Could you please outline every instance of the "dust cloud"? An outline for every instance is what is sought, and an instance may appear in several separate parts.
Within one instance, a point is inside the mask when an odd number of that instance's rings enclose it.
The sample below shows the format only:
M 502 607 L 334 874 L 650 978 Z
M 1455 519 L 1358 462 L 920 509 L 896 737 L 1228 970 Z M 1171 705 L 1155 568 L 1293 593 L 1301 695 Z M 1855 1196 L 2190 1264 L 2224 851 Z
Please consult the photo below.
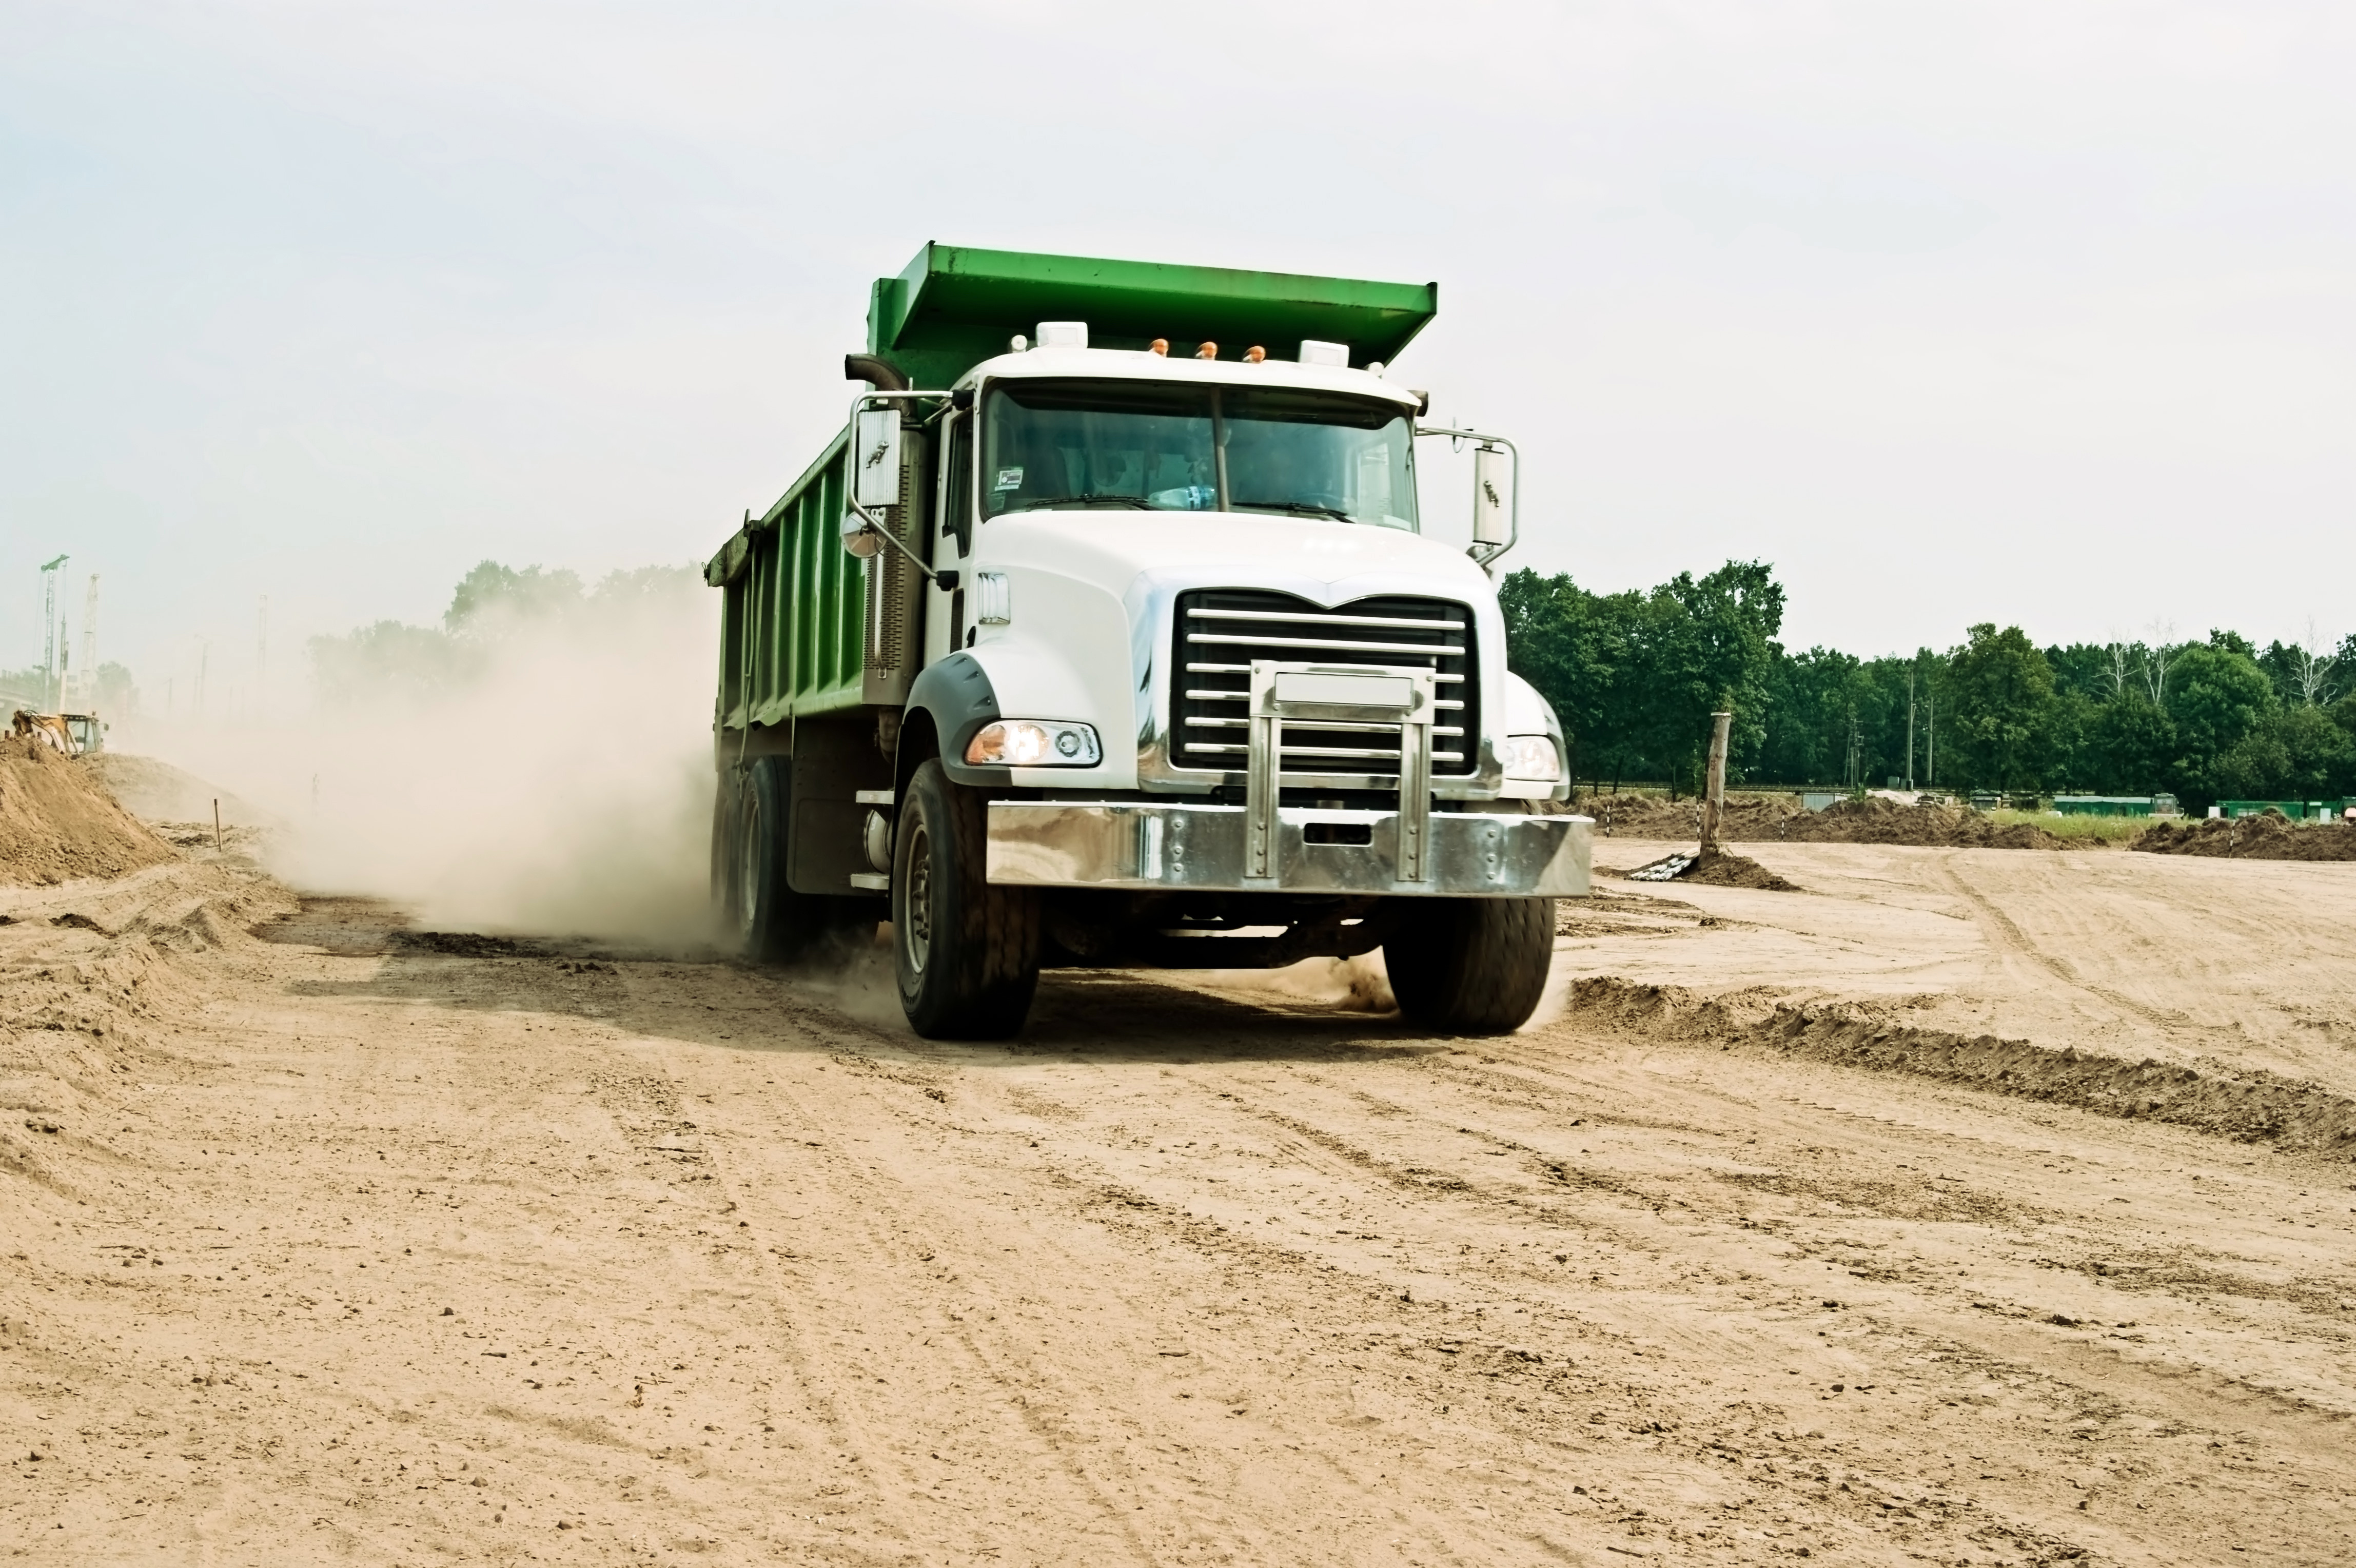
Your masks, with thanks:
M 310 644 L 308 701 L 237 723 L 119 725 L 116 747 L 153 755 L 233 794 L 263 819 L 266 865 L 305 890 L 382 896 L 410 905 L 425 925 L 598 937 L 687 947 L 715 938 L 706 895 L 712 787 L 710 722 L 719 602 L 691 569 L 659 568 L 614 575 L 586 592 L 569 572 L 513 571 L 487 563 L 466 578 L 441 630 L 388 622 Z

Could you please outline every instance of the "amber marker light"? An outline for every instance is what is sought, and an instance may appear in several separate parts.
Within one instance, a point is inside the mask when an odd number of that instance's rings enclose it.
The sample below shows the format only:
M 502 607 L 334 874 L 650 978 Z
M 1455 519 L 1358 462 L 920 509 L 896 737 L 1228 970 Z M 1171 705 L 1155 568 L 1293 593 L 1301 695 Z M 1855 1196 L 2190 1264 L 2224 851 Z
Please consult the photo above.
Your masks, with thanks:
M 1216 360 L 1218 353 L 1218 347 L 1215 342 L 1205 341 L 1198 346 L 1195 357 L 1200 360 Z
M 1157 338 L 1151 341 L 1149 347 L 1149 351 L 1154 355 L 1166 357 L 1170 344 L 1166 338 Z
M 1257 364 L 1264 361 L 1267 356 L 1264 347 L 1255 345 L 1248 349 L 1243 357 L 1245 362 Z

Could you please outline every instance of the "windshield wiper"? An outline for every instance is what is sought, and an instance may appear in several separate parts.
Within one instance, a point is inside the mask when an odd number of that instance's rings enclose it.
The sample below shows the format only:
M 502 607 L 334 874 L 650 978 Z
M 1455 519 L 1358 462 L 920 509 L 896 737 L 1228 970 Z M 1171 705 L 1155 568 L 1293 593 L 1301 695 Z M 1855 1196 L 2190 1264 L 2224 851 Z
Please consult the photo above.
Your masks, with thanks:
M 1280 511 L 1301 515 L 1323 516 L 1347 522 L 1354 522 L 1357 520 L 1347 510 L 1318 503 L 1294 500 L 1287 501 L 1237 500 L 1232 503 L 1238 510 L 1258 510 Z
M 1097 505 L 1115 505 L 1134 510 L 1147 510 L 1146 502 L 1141 497 L 1107 493 L 1092 492 L 1082 494 L 1031 499 L 1027 499 L 1016 510 L 1035 510 L 1061 506 Z

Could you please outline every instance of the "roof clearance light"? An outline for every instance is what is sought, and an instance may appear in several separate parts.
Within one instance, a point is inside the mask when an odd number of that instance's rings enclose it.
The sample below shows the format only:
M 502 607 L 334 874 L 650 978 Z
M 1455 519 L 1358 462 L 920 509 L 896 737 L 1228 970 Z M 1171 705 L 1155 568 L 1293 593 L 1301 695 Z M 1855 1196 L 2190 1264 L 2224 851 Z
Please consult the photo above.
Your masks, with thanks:
M 1055 321 L 1038 323 L 1037 342 L 1041 349 L 1087 349 L 1088 345 L 1088 328 L 1086 322 Z
M 1247 349 L 1243 357 L 1245 362 L 1257 364 L 1266 360 L 1266 349 L 1260 346 L 1255 345 Z
M 1218 355 L 1218 347 L 1215 342 L 1205 341 L 1198 346 L 1195 357 L 1200 360 L 1215 360 Z
M 1154 355 L 1166 357 L 1169 347 L 1168 339 L 1161 338 L 1155 338 L 1149 346 L 1149 352 Z
M 1027 351 L 1030 346 L 1029 340 L 1024 335 L 1015 334 L 1010 338 L 1009 347 L 1011 352 L 1021 353 Z
M 1346 344 L 1312 340 L 1301 340 L 1298 361 L 1302 364 L 1333 368 L 1349 368 L 1349 349 Z

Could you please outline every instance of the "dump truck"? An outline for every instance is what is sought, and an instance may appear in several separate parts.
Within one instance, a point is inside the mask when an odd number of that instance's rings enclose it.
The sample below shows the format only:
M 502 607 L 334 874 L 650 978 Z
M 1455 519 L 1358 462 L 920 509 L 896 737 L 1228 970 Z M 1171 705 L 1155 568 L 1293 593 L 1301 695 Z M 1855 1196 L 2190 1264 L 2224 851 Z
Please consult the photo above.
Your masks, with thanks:
M 712 893 L 734 937 L 755 961 L 841 961 L 888 921 L 896 987 L 910 1025 L 925 1037 L 1001 1038 L 1021 1029 L 1044 968 L 1263 968 L 1380 951 L 1403 1015 L 1439 1033 L 1505 1033 L 1529 1018 L 1547 982 L 1557 899 L 1587 892 L 1591 822 L 1569 811 L 1561 725 L 1539 693 L 1511 671 L 1492 570 L 1518 537 L 1519 453 L 1505 436 L 1424 424 L 1430 402 L 1388 369 L 1437 311 L 1437 286 L 931 245 L 870 289 L 866 349 L 845 356 L 846 421 L 775 504 L 744 521 L 705 568 L 724 596 L 714 730 Z M 1423 537 L 1417 478 L 1419 440 L 1469 449 L 1475 493 L 1469 550 Z

